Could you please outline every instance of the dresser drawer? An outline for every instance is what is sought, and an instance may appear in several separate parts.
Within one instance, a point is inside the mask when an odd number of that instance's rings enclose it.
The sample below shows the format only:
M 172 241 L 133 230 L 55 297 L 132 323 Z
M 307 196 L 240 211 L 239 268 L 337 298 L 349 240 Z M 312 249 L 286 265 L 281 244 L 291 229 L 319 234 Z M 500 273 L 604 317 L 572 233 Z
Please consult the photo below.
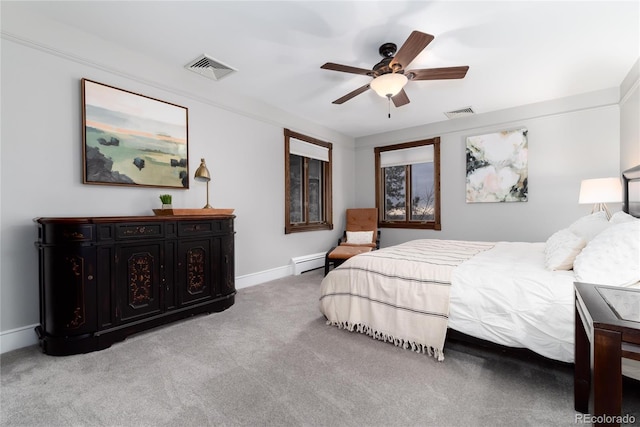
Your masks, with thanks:
M 43 244 L 68 243 L 73 242 L 77 243 L 86 242 L 90 242 L 94 240 L 94 226 L 90 224 L 41 224 L 39 232 L 40 234 L 39 238 Z
M 185 236 L 199 235 L 216 234 L 222 234 L 231 232 L 232 228 L 232 221 L 225 219 L 223 220 L 193 221 L 182 221 L 178 223 L 178 236 L 184 237 Z
M 139 223 L 115 224 L 116 235 L 116 239 L 121 240 L 134 240 L 152 238 L 160 238 L 164 237 L 164 224 L 161 222 L 146 222 L 144 223 Z

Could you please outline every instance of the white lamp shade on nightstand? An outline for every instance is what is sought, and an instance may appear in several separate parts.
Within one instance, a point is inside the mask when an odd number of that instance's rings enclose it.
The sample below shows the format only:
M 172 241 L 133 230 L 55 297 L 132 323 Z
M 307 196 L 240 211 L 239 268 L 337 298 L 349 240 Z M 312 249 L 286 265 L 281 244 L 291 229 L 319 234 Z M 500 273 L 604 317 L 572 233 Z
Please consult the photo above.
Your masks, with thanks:
M 579 200 L 579 204 L 616 203 L 622 202 L 622 186 L 619 178 L 600 178 L 598 179 L 588 179 L 581 182 Z
M 608 219 L 611 215 L 606 203 L 617 203 L 622 202 L 622 186 L 619 178 L 600 178 L 598 179 L 588 179 L 581 182 L 579 198 L 579 204 L 593 204 L 592 212 L 605 211 Z

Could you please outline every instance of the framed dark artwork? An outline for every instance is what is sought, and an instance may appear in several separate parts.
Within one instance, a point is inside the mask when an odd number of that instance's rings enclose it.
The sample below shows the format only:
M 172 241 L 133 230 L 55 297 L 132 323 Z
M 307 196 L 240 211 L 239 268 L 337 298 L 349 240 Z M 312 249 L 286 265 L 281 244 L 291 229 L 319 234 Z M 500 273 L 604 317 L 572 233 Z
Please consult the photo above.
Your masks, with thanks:
M 83 183 L 90 184 L 173 188 L 189 189 L 188 156 L 188 109 L 177 105 L 99 83 L 86 79 L 82 79 L 83 173 Z
M 528 198 L 528 148 L 527 129 L 510 130 L 481 135 L 467 137 L 466 142 L 466 203 L 505 202 L 526 202 Z

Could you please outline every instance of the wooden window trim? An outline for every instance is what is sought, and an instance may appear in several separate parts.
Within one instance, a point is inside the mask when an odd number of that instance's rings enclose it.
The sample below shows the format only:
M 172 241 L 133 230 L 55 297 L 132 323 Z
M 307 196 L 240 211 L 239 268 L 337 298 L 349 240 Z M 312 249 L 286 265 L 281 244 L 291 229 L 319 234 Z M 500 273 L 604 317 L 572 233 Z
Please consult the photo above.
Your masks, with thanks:
M 440 137 L 434 138 L 415 141 L 374 148 L 375 158 L 375 183 L 376 205 L 378 212 L 378 228 L 426 229 L 441 230 L 440 175 Z M 434 193 L 435 217 L 434 221 L 410 221 L 410 203 L 411 183 L 410 168 L 406 167 L 405 179 L 407 188 L 406 219 L 401 221 L 384 221 L 384 193 L 383 174 L 380 165 L 380 153 L 390 151 L 423 146 L 432 144 L 434 151 Z
M 322 141 L 284 128 L 285 145 L 285 234 L 300 232 L 322 230 L 333 230 L 332 211 L 332 144 L 328 142 Z M 322 209 L 324 221 L 308 223 L 308 202 L 307 198 L 308 192 L 308 158 L 305 158 L 304 177 L 304 187 L 303 192 L 305 200 L 304 207 L 304 212 L 305 223 L 290 223 L 290 208 L 291 204 L 290 189 L 290 166 L 289 162 L 290 148 L 290 138 L 294 138 L 312 144 L 318 145 L 328 149 L 328 162 L 323 162 L 323 168 L 324 184 L 322 192 L 322 199 L 323 205 Z

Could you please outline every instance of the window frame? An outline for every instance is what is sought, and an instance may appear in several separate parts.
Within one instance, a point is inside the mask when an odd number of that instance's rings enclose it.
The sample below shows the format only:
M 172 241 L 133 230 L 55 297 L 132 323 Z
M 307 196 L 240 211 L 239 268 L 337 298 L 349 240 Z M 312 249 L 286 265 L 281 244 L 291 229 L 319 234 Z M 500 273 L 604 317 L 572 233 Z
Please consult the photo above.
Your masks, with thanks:
M 440 137 L 435 137 L 428 139 L 420 140 L 379 147 L 374 147 L 375 161 L 375 187 L 376 207 L 378 210 L 378 228 L 387 228 L 424 229 L 441 230 L 441 211 L 440 190 Z M 411 165 L 405 165 L 405 201 L 406 211 L 404 220 L 396 220 L 390 221 L 384 219 L 384 209 L 385 205 L 384 194 L 384 175 L 381 166 L 380 153 L 391 151 L 423 146 L 432 145 L 434 152 L 434 214 L 434 220 L 426 221 L 411 220 Z
M 284 129 L 285 181 L 285 234 L 300 232 L 322 230 L 333 230 L 332 205 L 332 143 L 323 141 L 292 131 L 288 129 Z M 307 143 L 316 145 L 328 149 L 328 162 L 322 162 L 322 172 L 323 180 L 321 200 L 322 204 L 321 211 L 323 220 L 319 222 L 309 222 L 309 160 L 312 158 L 301 156 L 304 160 L 303 173 L 303 216 L 305 221 L 302 223 L 294 223 L 290 222 L 291 208 L 290 157 L 290 138 L 297 139 Z

